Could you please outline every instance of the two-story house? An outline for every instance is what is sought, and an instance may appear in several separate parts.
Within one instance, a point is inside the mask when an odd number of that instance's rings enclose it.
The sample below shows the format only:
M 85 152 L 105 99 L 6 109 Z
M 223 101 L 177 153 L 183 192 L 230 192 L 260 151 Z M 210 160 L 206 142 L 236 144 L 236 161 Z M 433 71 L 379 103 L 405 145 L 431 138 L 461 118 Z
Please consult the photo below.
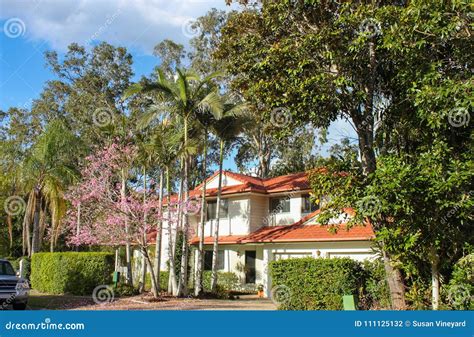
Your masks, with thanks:
M 328 230 L 328 226 L 317 224 L 315 218 L 318 212 L 318 205 L 310 197 L 310 188 L 306 173 L 300 173 L 265 179 L 224 171 L 222 182 L 222 194 L 219 229 L 218 270 L 237 273 L 243 284 L 264 284 L 266 296 L 270 296 L 271 282 L 268 271 L 268 263 L 274 260 L 311 256 L 315 258 L 348 257 L 359 260 L 374 257 L 371 247 L 371 240 L 374 234 L 370 225 L 355 226 L 347 231 L 345 223 L 351 212 L 347 211 L 345 217 L 331 221 L 338 229 L 336 233 Z M 210 270 L 212 263 L 212 249 L 216 219 L 218 176 L 217 172 L 206 180 L 207 217 L 205 224 L 205 270 Z M 193 234 L 190 243 L 197 247 L 199 240 L 197 236 L 200 213 L 188 215 Z M 166 268 L 168 230 L 163 231 L 163 268 Z M 203 183 L 190 192 L 190 197 L 199 197 L 202 193 Z M 193 263 L 197 263 L 196 256 Z

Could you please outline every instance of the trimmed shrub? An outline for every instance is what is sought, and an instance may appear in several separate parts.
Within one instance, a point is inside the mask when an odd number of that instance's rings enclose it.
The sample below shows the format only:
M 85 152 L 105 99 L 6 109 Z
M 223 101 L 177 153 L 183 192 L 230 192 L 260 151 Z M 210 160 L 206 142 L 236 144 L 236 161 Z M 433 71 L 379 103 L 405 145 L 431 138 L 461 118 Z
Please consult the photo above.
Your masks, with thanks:
M 319 259 L 309 258 L 300 258 L 296 259 L 289 259 L 270 262 L 270 271 L 273 283 L 272 294 L 274 298 L 279 304 L 279 309 L 284 310 L 339 310 L 343 309 L 343 295 L 353 295 L 357 296 L 362 291 L 365 280 L 365 273 L 360 263 L 348 258 Z
M 31 287 L 43 293 L 58 294 L 68 293 L 76 295 L 90 295 L 95 287 L 99 285 L 106 285 L 112 282 L 112 275 L 114 268 L 114 257 L 112 253 L 96 252 L 66 252 L 62 253 L 37 253 L 33 255 L 31 265 Z

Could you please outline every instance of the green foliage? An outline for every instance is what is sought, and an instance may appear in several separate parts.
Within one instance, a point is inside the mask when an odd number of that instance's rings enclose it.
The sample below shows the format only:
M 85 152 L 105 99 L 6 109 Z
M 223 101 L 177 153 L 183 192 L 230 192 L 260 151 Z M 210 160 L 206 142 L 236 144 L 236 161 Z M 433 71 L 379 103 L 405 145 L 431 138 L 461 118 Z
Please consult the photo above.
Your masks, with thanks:
M 37 253 L 33 255 L 31 265 L 31 282 L 32 288 L 40 292 L 54 294 L 61 294 L 68 293 L 76 295 L 90 295 L 96 286 L 110 284 L 112 280 L 112 274 L 114 267 L 114 254 L 97 252 L 91 253 L 65 252 L 66 253 Z
M 447 303 L 452 306 L 452 308 L 459 310 L 474 310 L 474 254 L 470 254 L 462 258 L 455 264 L 448 287 L 447 294 Z
M 114 294 L 119 297 L 126 297 L 138 295 L 139 293 L 138 289 L 132 286 L 125 283 L 121 283 L 117 285 L 117 286 L 114 290 Z
M 160 290 L 166 290 L 168 289 L 169 273 L 168 271 L 160 271 Z M 149 273 L 147 273 L 145 281 L 145 289 L 147 290 L 151 290 L 151 285 L 152 287 L 151 280 L 151 274 Z
M 390 295 L 388 285 L 386 279 L 386 275 L 383 263 L 381 260 L 375 260 L 373 261 L 365 260 L 362 265 L 366 273 L 366 279 L 364 291 L 360 303 L 363 308 L 367 310 L 377 310 L 390 308 Z
M 218 282 L 217 284 L 220 289 L 225 292 L 235 291 L 239 289 L 240 282 L 238 277 L 235 273 L 229 272 L 218 272 L 218 279 L 217 277 Z M 203 274 L 203 288 L 205 292 L 211 292 L 211 281 L 212 271 L 204 271 Z
M 341 310 L 343 307 L 342 296 L 352 294 L 356 296 L 363 290 L 365 278 L 365 273 L 360 263 L 348 258 L 321 259 L 307 258 L 293 259 L 274 261 L 270 264 L 270 272 L 273 284 L 273 291 L 281 292 L 277 299 L 280 303 L 279 309 L 284 310 Z

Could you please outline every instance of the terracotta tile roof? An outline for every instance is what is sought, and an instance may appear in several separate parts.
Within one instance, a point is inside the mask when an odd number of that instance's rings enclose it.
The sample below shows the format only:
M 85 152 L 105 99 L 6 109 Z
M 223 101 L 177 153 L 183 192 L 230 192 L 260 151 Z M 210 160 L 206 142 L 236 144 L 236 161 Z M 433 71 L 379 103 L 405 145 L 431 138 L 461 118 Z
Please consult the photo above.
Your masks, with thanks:
M 246 237 L 244 234 L 243 236 L 230 235 L 228 236 L 223 236 L 219 237 L 219 243 L 220 245 L 231 244 L 237 244 L 242 242 L 240 241 Z M 213 244 L 214 240 L 214 237 L 210 236 L 209 237 L 205 237 L 204 242 L 204 244 Z M 199 243 L 199 237 L 195 237 L 190 240 L 190 244 L 195 245 Z
M 269 226 L 263 227 L 245 236 L 223 236 L 219 237 L 219 244 L 234 244 L 257 243 L 286 242 L 310 242 L 333 241 L 354 241 L 369 240 L 375 237 L 371 224 L 359 225 L 353 226 L 348 229 L 345 223 L 330 225 L 312 224 L 311 220 L 319 213 L 319 209 L 291 225 L 277 226 Z M 209 244 L 213 243 L 213 237 L 206 237 L 204 243 Z M 199 239 L 196 237 L 189 242 L 195 244 L 199 243 Z M 345 213 L 350 214 L 354 211 L 349 208 L 344 210 Z
M 222 195 L 236 194 L 241 193 L 249 193 L 249 192 L 266 194 L 299 190 L 305 190 L 310 189 L 307 174 L 304 172 L 286 175 L 273 178 L 266 178 L 264 179 L 245 175 L 228 171 L 224 171 L 224 174 L 243 183 L 241 184 L 222 187 Z M 194 189 L 189 192 L 190 197 L 200 197 L 202 192 L 201 189 L 203 182 Z M 217 188 L 206 188 L 206 196 L 217 196 Z M 218 171 L 207 179 L 208 182 L 218 175 Z M 177 195 L 172 195 L 171 197 L 172 201 L 177 201 Z M 167 203 L 166 196 L 164 202 Z
M 354 226 L 347 230 L 346 224 L 340 224 L 338 225 L 297 225 L 283 226 L 263 227 L 256 231 L 246 236 L 223 236 L 219 237 L 219 244 L 240 244 L 263 243 L 307 242 L 320 242 L 343 241 L 363 241 L 375 238 L 371 225 L 359 226 Z M 205 237 L 204 244 L 213 244 L 213 237 Z M 199 243 L 199 237 L 194 237 L 189 243 L 195 245 Z

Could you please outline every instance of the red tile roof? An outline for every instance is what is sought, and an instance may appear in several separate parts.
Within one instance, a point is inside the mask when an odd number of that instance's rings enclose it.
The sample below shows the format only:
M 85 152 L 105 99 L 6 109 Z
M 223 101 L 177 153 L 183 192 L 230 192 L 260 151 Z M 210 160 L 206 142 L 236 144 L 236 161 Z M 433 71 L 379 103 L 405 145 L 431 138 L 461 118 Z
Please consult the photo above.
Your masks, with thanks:
M 319 225 L 297 225 L 283 226 L 263 227 L 256 231 L 246 236 L 223 236 L 219 237 L 219 244 L 240 244 L 263 243 L 309 242 L 353 241 L 363 241 L 375 238 L 371 225 L 363 225 L 354 226 L 347 230 L 346 224 L 330 225 L 326 226 L 317 224 Z M 213 237 L 205 237 L 204 244 L 212 244 L 214 239 Z M 199 243 L 199 237 L 194 237 L 189 243 L 194 245 Z
M 332 225 L 310 224 L 305 224 L 305 222 L 310 222 L 319 213 L 319 209 L 303 218 L 299 221 L 291 225 L 277 226 L 269 226 L 263 227 L 245 236 L 223 236 L 219 237 L 219 244 L 233 244 L 256 243 L 287 242 L 310 242 L 333 241 L 352 241 L 369 240 L 375 237 L 371 224 L 367 223 L 364 225 L 358 225 L 347 228 L 347 224 L 344 223 Z M 203 240 L 205 244 L 213 244 L 213 237 L 207 237 Z M 199 243 L 199 238 L 195 237 L 189 243 L 194 244 Z M 353 214 L 353 209 L 345 209 L 344 212 L 348 214 Z
M 231 235 L 227 236 L 223 236 L 219 237 L 219 245 L 232 244 L 236 244 L 241 243 L 241 240 L 247 237 L 246 235 L 240 236 L 234 235 Z M 213 244 L 214 240 L 214 237 L 210 236 L 209 237 L 205 237 L 204 244 Z M 195 245 L 199 243 L 199 237 L 195 237 L 190 240 L 190 244 Z
M 236 194 L 241 193 L 249 193 L 249 192 L 266 194 L 271 193 L 285 192 L 299 190 L 306 190 L 311 189 L 308 180 L 307 173 L 304 172 L 286 175 L 273 178 L 262 178 L 254 177 L 228 171 L 223 171 L 224 174 L 243 183 L 240 184 L 222 187 L 222 195 Z M 202 183 L 188 193 L 190 197 L 200 197 L 202 193 L 201 188 L 204 184 Z M 217 188 L 206 188 L 206 196 L 217 196 Z M 218 175 L 218 170 L 207 179 L 207 183 Z M 177 201 L 177 195 L 172 195 L 171 197 L 172 201 Z M 166 196 L 164 202 L 167 203 Z

